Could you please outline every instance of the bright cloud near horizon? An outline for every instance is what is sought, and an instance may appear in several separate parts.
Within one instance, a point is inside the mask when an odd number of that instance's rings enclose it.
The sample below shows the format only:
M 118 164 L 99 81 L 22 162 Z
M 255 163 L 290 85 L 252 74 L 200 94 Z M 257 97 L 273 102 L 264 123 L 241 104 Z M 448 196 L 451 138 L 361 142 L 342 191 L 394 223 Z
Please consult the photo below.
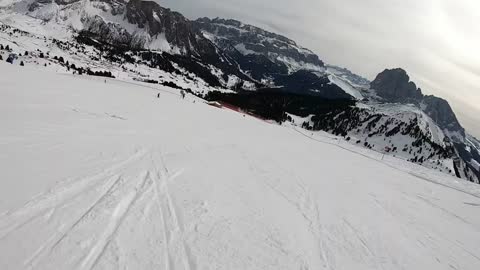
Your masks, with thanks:
M 403 67 L 425 94 L 432 94 L 448 99 L 464 127 L 480 138 L 480 29 L 480 1 L 474 0 L 323 0 L 155 0 L 163 6 L 176 10 L 193 19 L 200 17 L 220 17 L 237 19 L 289 37 L 301 45 L 312 50 L 327 63 L 346 67 L 359 74 L 371 79 L 386 68 Z

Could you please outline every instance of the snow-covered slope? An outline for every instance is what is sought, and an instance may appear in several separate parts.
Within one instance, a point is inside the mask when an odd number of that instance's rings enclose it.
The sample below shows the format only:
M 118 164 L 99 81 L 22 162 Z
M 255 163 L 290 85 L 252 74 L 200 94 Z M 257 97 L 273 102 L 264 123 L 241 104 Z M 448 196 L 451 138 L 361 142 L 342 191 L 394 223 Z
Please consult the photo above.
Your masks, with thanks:
M 354 98 L 363 102 L 358 106 L 370 109 L 361 121 L 371 120 L 370 116 L 382 110 L 385 116 L 379 123 L 379 128 L 372 139 L 372 125 L 367 123 L 348 132 L 355 142 L 383 152 L 387 149 L 389 153 L 414 161 L 430 160 L 430 167 L 452 172 L 452 154 L 442 158 L 437 155 L 432 156 L 431 146 L 418 143 L 417 133 L 405 137 L 403 133 L 391 138 L 386 138 L 386 132 L 392 131 L 398 123 L 408 124 L 414 119 L 419 119 L 418 126 L 435 144 L 443 147 L 446 136 L 463 141 L 463 134 L 456 132 L 447 132 L 438 128 L 437 122 L 441 120 L 444 126 L 449 126 L 451 117 L 434 104 L 445 101 L 431 97 L 432 102 L 425 102 L 417 106 L 412 106 L 379 102 L 379 98 L 368 85 L 368 81 L 345 69 L 333 66 L 327 66 L 324 72 L 302 69 L 290 74 L 287 67 L 264 62 L 266 56 L 260 53 L 247 56 L 238 53 L 234 47 L 233 51 L 217 52 L 221 59 L 232 61 L 217 65 L 208 59 L 199 59 L 193 56 L 183 56 L 167 51 L 160 52 L 147 50 L 124 49 L 118 50 L 102 43 L 88 35 L 66 35 L 65 39 L 54 38 L 48 34 L 51 29 L 62 26 L 63 21 L 51 20 L 44 24 L 33 18 L 14 12 L 3 14 L 0 18 L 4 23 L 0 22 L 0 45 L 10 48 L 0 50 L 0 54 L 5 60 L 11 52 L 19 55 L 18 62 L 22 61 L 27 65 L 44 66 L 46 70 L 69 73 L 86 73 L 105 72 L 118 78 L 174 86 L 192 91 L 202 96 L 213 90 L 225 92 L 231 92 L 241 90 L 254 90 L 265 82 L 264 87 L 279 91 L 291 92 L 302 95 L 317 95 L 329 98 Z M 229 29 L 244 33 L 236 38 L 249 40 L 253 37 L 270 40 L 263 43 L 268 55 L 279 54 L 292 56 L 302 52 L 303 58 L 297 55 L 297 59 L 309 59 L 314 62 L 320 60 L 312 57 L 312 53 L 302 49 L 289 39 L 251 26 L 240 24 L 240 28 Z M 464 171 L 465 179 L 479 183 L 478 165 L 480 159 L 478 155 L 463 150 L 464 146 L 460 145 L 457 155 L 465 161 L 459 170 Z M 113 10 L 102 11 L 98 6 L 84 8 L 90 12 L 106 12 L 112 16 Z M 82 4 L 82 0 L 67 5 L 64 9 L 74 13 L 78 11 L 70 5 Z M 223 69 L 236 61 L 242 63 L 238 69 Z M 345 123 L 332 119 L 333 130 Z M 273 49 L 281 43 L 290 44 L 289 47 Z M 434 121 L 419 109 L 426 111 L 438 121 Z M 100 5 L 103 1 L 95 1 L 87 5 Z M 404 149 L 409 154 L 395 153 Z M 9 26 L 15 25 L 30 32 Z M 236 21 L 229 21 L 230 24 L 240 23 Z M 66 23 L 72 18 L 66 16 Z M 52 36 L 62 36 L 57 33 Z M 260 79 L 260 84 L 254 83 Z M 53 1 L 46 4 L 53 5 Z M 218 34 L 217 39 L 223 36 Z M 389 150 L 396 148 L 393 152 Z
M 333 74 L 331 74 L 327 76 L 329 77 L 330 82 L 338 86 L 348 94 L 358 100 L 362 100 L 364 98 L 359 89 L 351 84 L 348 80 L 344 79 Z
M 369 88 L 370 86 L 370 81 L 358 75 L 347 69 L 332 65 L 327 65 L 327 73 L 335 75 L 347 81 L 353 86 L 357 88 Z
M 9 269 L 284 269 L 479 269 L 480 263 L 477 252 L 480 248 L 480 192 L 479 187 L 400 160 L 383 161 L 372 156 L 376 154 L 348 144 L 343 148 L 300 134 L 293 129 L 264 122 L 238 113 L 209 106 L 190 96 L 183 101 L 176 90 L 160 86 L 136 85 L 115 80 L 55 73 L 28 66 L 9 65 L 0 61 L 0 126 L 0 269 Z
M 3 0 L 0 9 L 0 45 L 10 47 L 0 50 L 3 59 L 15 54 L 27 65 L 43 66 L 48 70 L 69 73 L 83 73 L 99 75 L 172 86 L 204 96 L 212 91 L 235 93 L 249 92 L 257 90 L 336 100 L 352 99 L 362 102 L 357 105 L 369 111 L 363 113 L 363 118 L 347 119 L 340 117 L 330 120 L 330 132 L 347 135 L 342 125 L 351 124 L 357 129 L 347 132 L 355 141 L 373 149 L 399 155 L 389 149 L 405 149 L 409 154 L 401 156 L 412 161 L 430 159 L 434 163 L 432 167 L 448 172 L 455 157 L 463 159 L 455 173 L 473 182 L 480 182 L 480 156 L 477 151 L 469 151 L 471 145 L 466 138 L 465 132 L 447 101 L 433 96 L 425 96 L 410 79 L 406 71 L 398 68 L 382 71 L 372 83 L 344 68 L 324 64 L 316 54 L 284 36 L 233 20 L 204 18 L 193 21 L 152 1 L 128 0 Z M 456 149 L 453 154 L 432 154 L 432 145 L 446 147 L 445 141 L 453 141 Z M 409 137 L 394 125 L 407 125 L 414 121 Z M 420 143 L 416 129 L 421 130 L 424 134 Z M 386 132 L 395 133 L 394 138 L 387 138 Z M 377 120 L 377 110 L 382 113 L 382 120 Z M 302 116 L 319 113 L 314 110 Z M 356 120 L 365 121 L 365 125 L 359 125 Z
M 337 85 L 343 90 L 357 100 L 367 100 L 372 99 L 376 101 L 377 97 L 374 91 L 370 89 L 370 81 L 354 73 L 347 69 L 336 66 L 330 65 L 326 65 L 326 72 L 329 78 L 332 83 Z

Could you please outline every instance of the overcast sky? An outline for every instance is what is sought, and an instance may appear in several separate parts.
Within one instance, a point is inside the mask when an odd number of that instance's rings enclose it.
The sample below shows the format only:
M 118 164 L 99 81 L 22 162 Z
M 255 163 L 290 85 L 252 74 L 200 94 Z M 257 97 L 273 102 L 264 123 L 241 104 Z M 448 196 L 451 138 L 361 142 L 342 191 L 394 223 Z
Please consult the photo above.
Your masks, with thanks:
M 233 18 L 285 35 L 317 53 L 324 62 L 345 67 L 371 80 L 385 68 L 401 67 L 406 69 L 412 79 L 427 94 L 433 94 L 448 99 L 463 125 L 476 136 L 480 136 L 480 0 L 290 0 L 156 0 L 163 6 L 179 11 L 191 19 L 203 16 Z

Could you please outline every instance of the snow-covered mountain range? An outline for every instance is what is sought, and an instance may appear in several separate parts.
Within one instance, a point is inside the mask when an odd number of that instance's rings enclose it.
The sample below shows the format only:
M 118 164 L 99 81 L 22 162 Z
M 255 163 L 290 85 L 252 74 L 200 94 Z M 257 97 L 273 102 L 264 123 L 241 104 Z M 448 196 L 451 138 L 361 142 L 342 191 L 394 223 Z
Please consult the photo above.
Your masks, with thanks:
M 185 89 L 205 98 L 213 98 L 209 93 L 224 93 L 215 95 L 218 101 L 226 101 L 267 118 L 281 110 L 278 122 L 289 121 L 310 130 L 323 130 L 347 138 L 350 142 L 451 174 L 473 182 L 480 182 L 480 165 L 479 142 L 462 128 L 447 101 L 433 96 L 425 96 L 403 69 L 384 70 L 371 82 L 346 69 L 324 63 L 319 56 L 288 38 L 235 20 L 201 18 L 193 21 L 152 1 L 126 0 L 1 0 L 0 5 L 0 55 L 5 59 L 14 52 L 25 65 L 37 65 L 59 72 L 114 76 L 122 79 L 141 81 Z M 333 100 L 347 100 L 346 104 L 332 108 L 325 105 Z M 311 96 L 318 99 L 317 105 L 307 101 Z M 258 95 L 268 93 L 268 99 L 261 100 Z M 266 112 L 265 107 L 276 108 Z

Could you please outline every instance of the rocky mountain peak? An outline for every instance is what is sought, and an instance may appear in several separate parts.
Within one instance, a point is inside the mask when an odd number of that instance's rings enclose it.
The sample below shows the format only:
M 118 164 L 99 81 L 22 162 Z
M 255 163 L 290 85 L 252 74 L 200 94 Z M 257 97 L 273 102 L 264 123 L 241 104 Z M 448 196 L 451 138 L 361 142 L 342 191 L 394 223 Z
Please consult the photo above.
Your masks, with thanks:
M 375 90 L 378 96 L 390 102 L 420 101 L 423 96 L 421 89 L 417 88 L 416 84 L 410 81 L 410 77 L 408 75 L 406 71 L 400 68 L 394 69 L 387 69 L 382 72 L 378 74 L 374 81 L 371 82 L 370 87 Z
M 406 71 L 400 68 L 394 69 L 387 69 L 377 75 L 374 81 L 371 82 L 370 86 L 376 93 L 380 97 L 389 102 L 412 103 L 419 105 L 424 112 L 437 123 L 438 126 L 444 130 L 447 130 L 451 132 L 459 132 L 460 137 L 464 137 L 464 130 L 458 121 L 456 116 L 448 102 L 441 98 L 434 96 L 424 96 L 421 91 L 414 82 L 410 81 L 410 78 Z

